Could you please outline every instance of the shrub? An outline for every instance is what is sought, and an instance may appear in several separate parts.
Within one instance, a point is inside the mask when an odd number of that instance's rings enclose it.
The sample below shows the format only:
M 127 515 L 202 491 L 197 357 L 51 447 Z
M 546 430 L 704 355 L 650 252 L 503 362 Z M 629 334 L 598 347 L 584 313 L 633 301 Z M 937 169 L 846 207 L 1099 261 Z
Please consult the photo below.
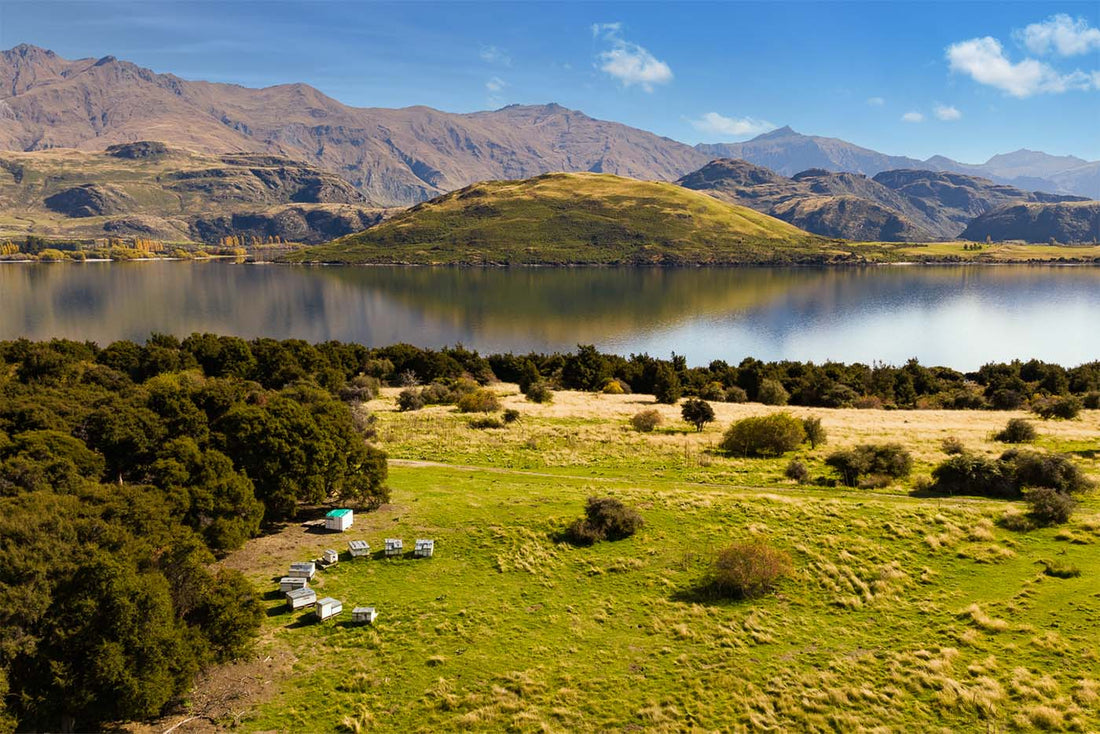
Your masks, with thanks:
M 954 436 L 950 436 L 943 439 L 941 443 L 941 449 L 945 454 L 952 455 L 960 455 L 966 452 L 965 448 L 960 439 Z
M 810 443 L 812 449 L 816 449 L 816 446 L 827 444 L 827 434 L 819 417 L 811 416 L 803 419 L 803 428 L 806 436 L 805 440 Z
M 861 396 L 852 401 L 852 407 L 859 409 L 881 409 L 883 406 L 883 401 L 879 397 L 871 395 L 864 395 L 866 396 Z
M 1018 487 L 1045 487 L 1069 494 L 1085 491 L 1091 487 L 1091 483 L 1074 462 L 1068 457 L 1060 454 L 1046 453 L 1030 450 L 1012 449 L 1003 454 L 1000 461 L 1008 466 Z
M 698 397 L 706 401 L 721 402 L 725 400 L 725 391 L 721 383 L 712 381 L 705 385 L 698 393 Z
M 633 535 L 645 524 L 639 513 L 616 499 L 608 497 L 591 497 L 586 501 L 585 518 L 580 518 L 569 525 L 563 535 L 564 539 L 574 545 L 591 545 L 595 542 L 602 540 L 614 541 L 624 539 Z
M 1019 418 L 1014 418 L 1009 420 L 1004 429 L 994 435 L 994 439 L 1001 442 L 1014 444 L 1021 443 L 1027 443 L 1033 441 L 1037 436 L 1035 428 L 1029 421 Z
M 400 392 L 397 399 L 398 409 L 401 411 L 412 411 L 419 410 L 424 407 L 424 401 L 421 395 L 421 390 L 409 387 Z
M 951 457 L 933 469 L 932 473 L 933 483 L 929 491 L 939 494 L 981 496 L 999 498 L 1013 498 L 1019 496 L 1019 491 L 1011 472 L 1002 462 L 989 459 L 984 457 L 965 454 Z
M 518 410 L 514 409 L 505 409 L 502 415 L 502 419 L 505 424 L 509 424 L 519 420 L 520 414 Z
M 542 404 L 553 402 L 553 392 L 547 382 L 540 380 L 530 384 L 524 394 L 526 399 L 531 402 Z
M 661 415 L 656 409 L 642 410 L 630 418 L 631 424 L 636 431 L 643 432 L 651 432 L 661 424 L 663 420 Z
M 1095 409 L 1100 409 L 1100 392 L 1096 391 L 1091 391 L 1084 396 L 1082 403 L 1084 408 L 1092 410 Z
M 825 463 L 836 470 L 840 476 L 840 481 L 848 486 L 859 486 L 861 479 L 869 475 L 874 475 L 897 479 L 908 475 L 912 468 L 912 458 L 908 451 L 899 444 L 863 444 L 850 449 L 835 452 L 827 457 Z
M 779 381 L 772 379 L 763 379 L 760 384 L 757 395 L 758 402 L 768 405 L 779 406 L 786 405 L 790 396 L 788 392 Z
M 697 398 L 689 398 L 683 402 L 681 413 L 684 421 L 695 426 L 697 431 L 701 431 L 706 423 L 713 422 L 715 418 L 715 414 L 711 405 L 705 401 Z
M 748 401 L 748 394 L 744 389 L 738 386 L 732 386 L 726 389 L 724 397 L 724 401 L 730 403 L 744 403 Z
M 1032 406 L 1032 411 L 1044 419 L 1058 418 L 1063 419 L 1075 419 L 1082 408 L 1081 400 L 1074 396 L 1065 397 L 1049 398 L 1039 401 Z
M 342 387 L 339 392 L 339 397 L 346 402 L 365 402 L 374 399 L 378 394 L 380 387 L 380 381 L 376 378 L 361 374 L 355 376 Z
M 609 379 L 603 387 L 601 391 L 605 394 L 618 395 L 626 394 L 623 383 L 616 379 Z
M 1074 499 L 1066 494 L 1047 487 L 1040 487 L 1028 491 L 1025 496 L 1025 501 L 1029 508 L 1029 516 L 1037 523 L 1043 525 L 1054 525 L 1066 523 L 1070 518 L 1076 506 Z
M 809 478 L 810 473 L 808 468 L 803 462 L 793 458 L 788 464 L 785 470 L 785 476 L 800 483 L 805 483 Z
M 778 456 L 794 449 L 805 440 L 805 431 L 801 421 L 784 412 L 770 415 L 749 417 L 733 423 L 726 432 L 720 445 L 721 449 L 735 456 L 752 457 Z
M 790 555 L 760 540 L 732 544 L 719 552 L 712 566 L 706 586 L 719 596 L 740 599 L 758 597 L 772 590 L 779 581 L 791 572 L 792 566 Z
M 469 420 L 469 427 L 476 429 L 498 429 L 504 427 L 504 423 L 495 417 L 489 415 Z
M 491 390 L 480 388 L 470 392 L 466 393 L 459 398 L 456 404 L 459 411 L 465 413 L 479 412 L 488 413 L 499 410 L 501 406 L 498 398 Z

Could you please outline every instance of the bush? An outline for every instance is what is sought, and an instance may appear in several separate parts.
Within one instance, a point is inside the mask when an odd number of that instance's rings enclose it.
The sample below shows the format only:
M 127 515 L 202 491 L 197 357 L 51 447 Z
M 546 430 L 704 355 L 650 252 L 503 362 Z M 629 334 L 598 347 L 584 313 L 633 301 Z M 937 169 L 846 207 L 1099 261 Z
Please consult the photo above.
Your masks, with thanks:
M 952 455 L 960 455 L 966 453 L 966 449 L 959 438 L 952 436 L 950 436 L 943 439 L 941 443 L 941 449 L 945 454 Z
M 524 394 L 526 399 L 531 402 L 542 404 L 553 402 L 553 392 L 547 382 L 539 380 L 530 384 Z
M 1091 391 L 1084 396 L 1082 403 L 1084 408 L 1092 410 L 1096 409 L 1100 409 L 1100 392 L 1096 391 Z
M 706 586 L 719 596 L 742 599 L 758 597 L 772 590 L 779 581 L 792 571 L 792 563 L 789 554 L 761 541 L 749 541 L 733 544 L 719 552 L 712 566 Z
M 398 409 L 403 412 L 420 410 L 425 404 L 420 390 L 415 388 L 406 388 L 400 392 L 397 399 Z
M 483 416 L 485 417 L 474 418 L 469 421 L 469 426 L 474 429 L 499 429 L 504 427 L 504 423 L 495 417 L 491 416 Z
M 1055 578 L 1066 579 L 1078 577 L 1081 575 L 1081 571 L 1078 567 L 1058 561 L 1040 560 L 1040 562 L 1044 567 L 1044 574 Z
M 725 401 L 725 390 L 721 383 L 712 381 L 706 384 L 698 393 L 698 397 L 706 401 L 721 402 Z
M 999 498 L 1015 498 L 1020 494 L 1013 477 L 1002 462 L 983 457 L 966 454 L 951 457 L 933 469 L 932 473 L 933 483 L 929 490 L 938 494 L 980 496 Z
M 808 468 L 803 462 L 793 458 L 788 464 L 785 470 L 785 476 L 800 483 L 804 483 L 808 481 L 810 472 Z
M 847 450 L 837 451 L 827 457 L 825 463 L 836 470 L 840 476 L 840 481 L 848 486 L 860 486 L 860 480 L 869 475 L 875 475 L 894 479 L 908 476 L 912 468 L 912 458 L 908 451 L 899 444 L 863 444 Z
M 626 394 L 629 388 L 623 385 L 625 384 L 617 379 L 614 378 L 607 381 L 602 389 L 603 394 L 618 395 Z
M 1044 419 L 1058 418 L 1063 419 L 1073 419 L 1077 417 L 1083 407 L 1079 398 L 1072 396 L 1049 398 L 1039 401 L 1032 407 L 1032 411 Z
M 778 456 L 793 450 L 805 440 L 805 431 L 801 421 L 784 412 L 765 416 L 748 417 L 732 424 L 726 432 L 720 445 L 721 449 L 735 456 L 750 457 L 761 457 Z
M 654 409 L 640 411 L 630 418 L 631 424 L 636 431 L 643 432 L 651 432 L 661 424 L 663 419 L 660 413 Z
M 1019 418 L 1015 418 L 1009 420 L 1004 429 L 994 435 L 994 439 L 1000 442 L 1013 444 L 1024 443 L 1028 443 L 1035 440 L 1037 433 L 1034 427 L 1029 421 Z
M 1029 508 L 1029 516 L 1037 523 L 1041 525 L 1056 525 L 1068 522 L 1076 506 L 1074 499 L 1066 494 L 1047 487 L 1040 487 L 1028 491 L 1024 498 Z
M 724 401 L 728 403 L 743 403 L 748 402 L 748 394 L 744 389 L 738 386 L 732 386 L 726 389 L 724 397 Z
M 827 444 L 827 434 L 819 417 L 812 416 L 803 419 L 803 428 L 806 436 L 805 440 L 810 443 L 812 449 L 816 449 L 816 446 Z
M 779 381 L 772 379 L 763 379 L 760 384 L 757 395 L 758 402 L 768 405 L 779 406 L 786 405 L 790 396 L 788 392 Z
M 689 398 L 683 402 L 681 413 L 684 421 L 695 426 L 697 431 L 701 431 L 706 423 L 713 422 L 715 418 L 715 414 L 711 405 L 705 401 L 697 398 Z
M 657 402 L 667 404 L 675 404 L 680 398 L 683 392 L 679 377 L 673 368 L 665 362 L 658 363 L 654 380 L 654 396 Z
M 459 411 L 463 413 L 481 412 L 488 413 L 499 410 L 501 406 L 498 398 L 493 392 L 487 389 L 481 388 L 462 395 L 458 400 L 456 404 Z
M 354 377 L 349 381 L 340 389 L 339 394 L 340 399 L 346 402 L 365 402 L 374 399 L 378 394 L 380 387 L 380 381 L 376 378 L 360 374 Z
M 505 409 L 502 415 L 502 419 L 505 424 L 509 424 L 519 420 L 520 414 L 518 410 L 514 409 Z
M 564 534 L 564 539 L 574 545 L 591 545 L 595 542 L 602 540 L 614 541 L 624 539 L 633 535 L 645 524 L 638 512 L 612 497 L 591 497 L 586 501 L 585 518 L 580 518 L 569 525 Z
M 1009 466 L 1016 483 L 1020 487 L 1045 487 L 1069 494 L 1083 492 L 1091 487 L 1091 483 L 1074 462 L 1068 457 L 1060 454 L 1046 453 L 1030 450 L 1012 449 L 1003 454 L 999 461 Z

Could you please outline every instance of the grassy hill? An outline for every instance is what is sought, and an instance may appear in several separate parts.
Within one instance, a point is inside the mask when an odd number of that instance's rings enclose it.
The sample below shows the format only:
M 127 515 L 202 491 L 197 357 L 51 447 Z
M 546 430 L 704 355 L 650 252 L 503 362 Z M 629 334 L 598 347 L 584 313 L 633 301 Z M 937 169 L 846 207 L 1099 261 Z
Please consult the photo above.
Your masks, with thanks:
M 673 185 L 591 173 L 556 173 L 519 181 L 492 181 L 476 184 L 417 206 L 376 227 L 287 257 L 296 262 L 380 263 L 515 264 L 738 264 L 804 262 L 821 262 L 849 256 L 849 250 L 769 216 Z

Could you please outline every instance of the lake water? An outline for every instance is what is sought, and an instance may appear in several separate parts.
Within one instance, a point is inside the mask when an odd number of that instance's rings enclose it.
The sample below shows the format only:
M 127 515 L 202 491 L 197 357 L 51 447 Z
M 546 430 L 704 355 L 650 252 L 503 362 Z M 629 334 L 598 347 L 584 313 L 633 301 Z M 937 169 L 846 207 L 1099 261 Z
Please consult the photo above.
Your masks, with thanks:
M 915 356 L 923 362 L 971 370 L 988 361 L 1035 357 L 1068 365 L 1100 359 L 1100 268 L 1029 266 L 908 266 L 828 269 L 488 269 L 311 267 L 172 262 L 0 265 L 0 339 L 69 337 L 106 343 L 121 338 L 143 341 L 152 331 L 186 335 L 195 331 L 320 341 L 334 339 L 381 345 L 404 341 L 427 347 L 461 343 L 484 352 L 570 350 L 581 342 L 619 353 L 684 354 L 691 365 L 722 359 L 734 363 L 746 356 L 774 359 L 901 362 Z

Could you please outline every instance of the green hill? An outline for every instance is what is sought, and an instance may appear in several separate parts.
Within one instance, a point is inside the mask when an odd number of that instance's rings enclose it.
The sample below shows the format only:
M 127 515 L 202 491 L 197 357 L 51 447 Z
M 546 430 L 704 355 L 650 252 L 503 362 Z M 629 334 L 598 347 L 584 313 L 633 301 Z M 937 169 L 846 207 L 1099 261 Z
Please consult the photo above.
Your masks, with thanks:
M 371 229 L 289 255 L 287 259 L 294 262 L 478 264 L 734 264 L 821 262 L 852 257 L 849 250 L 767 215 L 668 183 L 647 182 L 605 174 L 583 173 L 555 173 L 519 181 L 481 182 L 416 206 Z

